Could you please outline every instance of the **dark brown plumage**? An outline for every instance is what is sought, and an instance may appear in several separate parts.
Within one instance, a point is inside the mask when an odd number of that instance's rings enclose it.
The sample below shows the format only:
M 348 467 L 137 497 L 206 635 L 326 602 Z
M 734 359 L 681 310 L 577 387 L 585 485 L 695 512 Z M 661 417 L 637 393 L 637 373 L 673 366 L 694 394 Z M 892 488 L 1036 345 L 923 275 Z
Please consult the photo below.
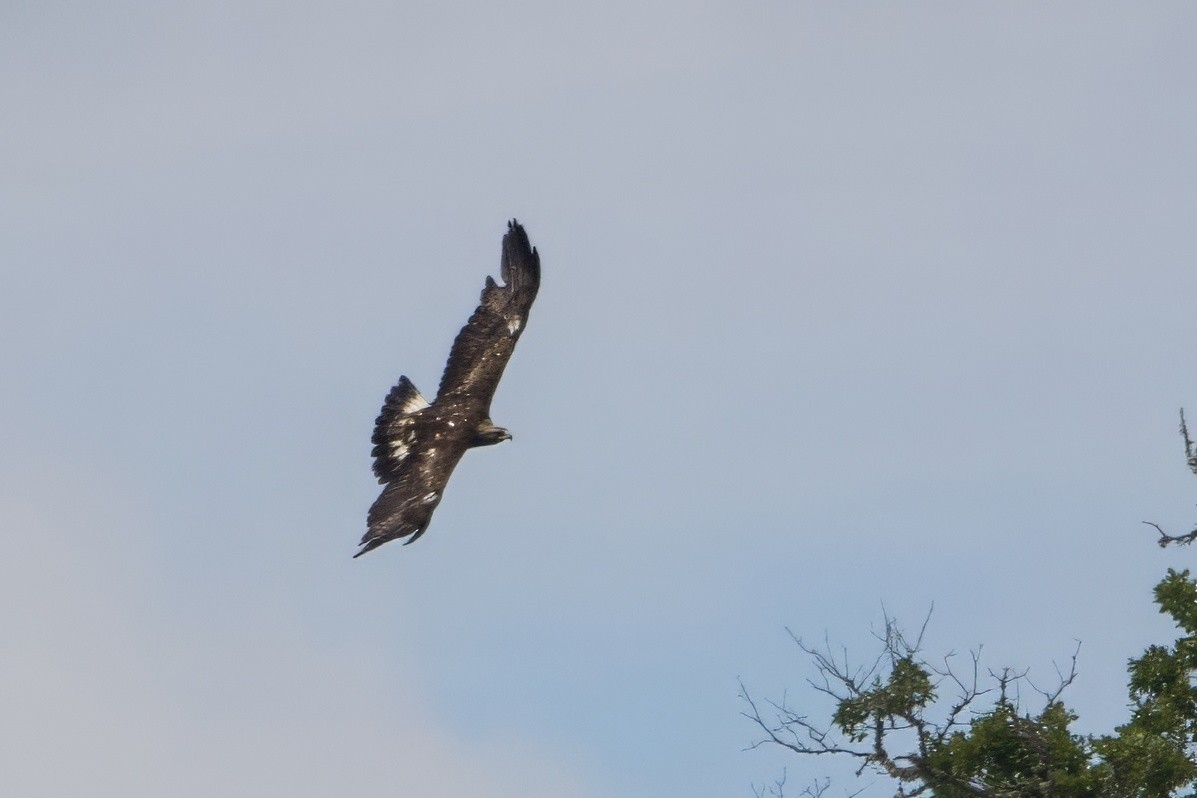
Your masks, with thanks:
M 409 544 L 425 532 L 451 473 L 467 449 L 502 442 L 512 436 L 489 419 L 490 405 L 502 373 L 525 326 L 529 310 L 537 294 L 540 280 L 539 257 L 519 223 L 512 219 L 502 243 L 501 276 L 505 284 L 500 286 L 488 275 L 478 307 L 454 340 L 435 401 L 429 403 L 404 375 L 390 391 L 377 419 L 373 437 L 374 474 L 386 487 L 368 511 L 368 527 L 355 558 L 393 539 L 410 536 Z

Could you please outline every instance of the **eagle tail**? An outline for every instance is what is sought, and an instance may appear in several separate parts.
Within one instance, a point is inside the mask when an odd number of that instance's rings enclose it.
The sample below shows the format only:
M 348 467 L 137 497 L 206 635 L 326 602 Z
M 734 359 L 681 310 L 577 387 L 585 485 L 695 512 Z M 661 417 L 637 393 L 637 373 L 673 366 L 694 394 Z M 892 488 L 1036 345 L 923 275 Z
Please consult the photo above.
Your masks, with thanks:
M 397 436 L 408 436 L 409 442 L 414 439 L 417 412 L 431 406 L 406 376 L 402 376 L 388 394 L 376 420 L 372 438 L 373 447 L 371 455 L 375 458 L 374 472 L 381 482 L 393 477 L 397 463 L 394 458 Z
M 376 420 L 376 426 L 375 437 L 384 428 L 391 425 L 399 417 L 412 414 L 430 406 L 429 402 L 406 376 L 401 376 L 395 386 L 389 391 L 379 415 Z

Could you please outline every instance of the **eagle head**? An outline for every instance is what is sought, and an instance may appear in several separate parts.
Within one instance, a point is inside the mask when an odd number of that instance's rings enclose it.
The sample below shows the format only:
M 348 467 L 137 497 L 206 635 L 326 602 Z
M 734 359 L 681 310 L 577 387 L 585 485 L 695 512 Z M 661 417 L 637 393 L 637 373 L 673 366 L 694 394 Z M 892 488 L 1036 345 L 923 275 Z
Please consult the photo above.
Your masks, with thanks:
M 471 446 L 484 446 L 497 444 L 512 438 L 507 429 L 495 425 L 487 419 L 476 428 L 474 439 Z

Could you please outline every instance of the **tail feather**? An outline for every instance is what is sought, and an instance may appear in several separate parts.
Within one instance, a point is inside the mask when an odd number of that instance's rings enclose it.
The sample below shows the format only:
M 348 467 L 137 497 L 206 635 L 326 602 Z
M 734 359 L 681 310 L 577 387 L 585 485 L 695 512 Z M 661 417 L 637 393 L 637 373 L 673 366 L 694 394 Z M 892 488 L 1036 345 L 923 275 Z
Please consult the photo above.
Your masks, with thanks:
M 410 415 L 430 406 L 429 402 L 406 376 L 401 376 L 396 385 L 392 387 L 385 399 L 380 413 L 375 422 L 374 443 L 381 443 L 379 439 L 394 422 L 403 416 Z
M 374 459 L 374 472 L 380 481 L 387 481 L 397 477 L 402 467 L 405 454 L 415 442 L 421 411 L 430 405 L 406 376 L 401 376 L 398 382 L 390 391 L 385 399 L 372 435 L 373 448 L 371 454 Z

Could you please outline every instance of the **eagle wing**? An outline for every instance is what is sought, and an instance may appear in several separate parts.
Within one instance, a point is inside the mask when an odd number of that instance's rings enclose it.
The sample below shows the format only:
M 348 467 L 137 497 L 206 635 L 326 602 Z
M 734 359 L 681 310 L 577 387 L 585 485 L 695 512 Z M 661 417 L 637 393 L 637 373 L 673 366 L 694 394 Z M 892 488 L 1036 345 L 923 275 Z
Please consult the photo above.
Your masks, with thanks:
M 512 220 L 502 243 L 501 276 L 505 284 L 499 287 L 489 275 L 481 295 L 480 304 L 455 339 L 438 391 L 436 401 L 441 404 L 447 398 L 455 404 L 468 405 L 480 409 L 483 417 L 489 416 L 489 407 L 499 381 L 516 343 L 524 329 L 530 308 L 539 290 L 540 266 L 538 252 L 531 246 L 525 230 L 516 220 Z
M 379 481 L 387 485 L 368 512 L 368 528 L 360 543 L 364 547 L 353 556 L 359 556 L 391 540 L 411 535 L 409 544 L 425 531 L 442 496 L 445 485 L 467 446 L 458 436 L 446 436 L 444 420 L 404 375 L 388 394 L 377 420 L 373 436 L 374 471 Z
M 479 306 L 454 341 L 435 402 L 430 404 L 404 375 L 391 390 L 376 421 L 373 437 L 374 473 L 386 486 L 368 512 L 368 527 L 355 558 L 391 540 L 410 536 L 406 543 L 416 540 L 427 528 L 452 472 L 468 447 L 478 444 L 474 438 L 478 425 L 488 421 L 490 403 L 507 362 L 524 327 L 531 304 L 538 293 L 540 278 L 539 257 L 519 223 L 512 219 L 502 243 L 501 275 L 505 285 L 500 286 L 488 275 Z

